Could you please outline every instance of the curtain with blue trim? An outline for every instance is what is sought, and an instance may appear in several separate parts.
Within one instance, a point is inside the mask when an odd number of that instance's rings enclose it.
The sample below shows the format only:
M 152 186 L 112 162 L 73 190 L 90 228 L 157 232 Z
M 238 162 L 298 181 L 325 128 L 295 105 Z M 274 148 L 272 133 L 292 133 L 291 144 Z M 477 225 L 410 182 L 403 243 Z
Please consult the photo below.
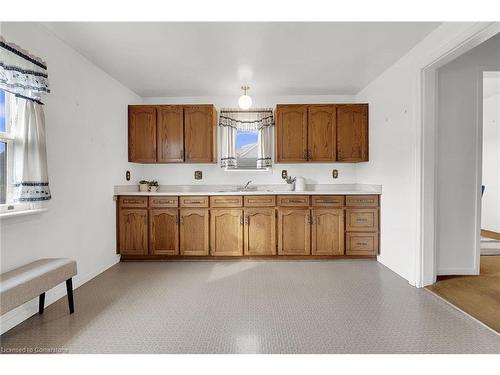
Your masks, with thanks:
M 45 118 L 43 108 L 42 97 L 50 92 L 46 62 L 13 44 L 7 42 L 0 36 L 0 89 L 15 95 L 9 96 L 9 103 L 8 120 L 14 136 L 13 145 L 13 154 L 14 200 L 20 202 L 27 202 L 42 201 L 51 199 L 48 175 L 45 128 Z

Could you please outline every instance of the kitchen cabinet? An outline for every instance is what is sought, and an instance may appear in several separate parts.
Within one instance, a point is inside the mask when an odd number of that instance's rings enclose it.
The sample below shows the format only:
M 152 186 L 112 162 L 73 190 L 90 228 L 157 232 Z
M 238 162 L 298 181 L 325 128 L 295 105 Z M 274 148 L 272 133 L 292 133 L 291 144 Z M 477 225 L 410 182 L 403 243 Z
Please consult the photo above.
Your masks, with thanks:
M 217 114 L 213 105 L 193 105 L 189 106 L 184 106 L 184 130 L 185 162 L 204 163 L 216 162 L 216 146 L 215 148 Z
M 303 162 L 307 161 L 307 105 L 278 105 L 276 109 L 276 158 L 277 162 Z
M 180 254 L 186 256 L 209 256 L 209 213 L 208 209 L 201 209 L 197 208 L 193 209 L 182 208 L 179 210 L 180 214 L 180 227 L 179 231 L 180 239 Z
M 211 243 L 210 248 L 210 254 L 213 256 L 239 256 L 243 255 L 243 227 L 244 221 L 242 209 L 232 209 L 215 209 L 211 210 L 210 227 L 210 239 Z
M 249 256 L 268 255 L 276 255 L 276 212 L 274 208 L 246 208 L 244 211 L 244 254 Z
M 157 163 L 169 163 L 184 162 L 184 126 L 183 107 L 174 105 L 162 105 L 156 107 L 157 113 Z
M 170 209 L 152 209 L 149 213 L 149 242 L 150 240 L 149 249 L 151 254 L 156 255 L 179 255 L 179 230 L 178 226 L 179 218 L 177 209 L 168 208 Z
M 312 255 L 344 255 L 344 213 L 342 209 L 322 208 L 318 209 L 314 208 L 312 212 L 311 239 L 312 249 Z
M 340 162 L 359 162 L 368 161 L 368 104 L 352 104 L 350 105 L 341 105 L 337 107 L 337 160 Z
M 156 162 L 156 110 L 155 106 L 144 105 L 128 106 L 128 158 L 129 162 L 148 163 L 152 163 Z
M 278 255 L 310 255 L 310 210 L 307 208 L 296 208 L 280 207 L 278 210 Z
M 328 194 L 316 195 L 278 194 L 274 195 L 213 195 L 169 196 L 155 195 L 145 196 L 137 195 L 119 196 L 117 204 L 117 248 L 123 259 L 197 256 L 202 257 L 226 256 L 231 257 L 256 256 L 269 257 L 292 256 L 332 258 L 342 256 L 376 256 L 379 252 L 379 195 L 338 195 Z
M 118 220 L 119 226 L 118 231 L 119 235 L 118 240 L 118 246 L 120 254 L 125 255 L 148 255 L 148 212 L 146 209 L 130 208 L 120 208 L 118 215 Z
M 355 162 L 368 161 L 368 104 L 319 104 L 297 105 L 277 104 L 276 109 L 276 163 L 328 162 Z
M 312 105 L 308 107 L 308 161 L 327 162 L 331 162 L 336 160 L 336 105 Z
M 145 163 L 180 163 L 184 162 L 211 163 L 216 162 L 216 128 L 217 114 L 214 105 L 130 105 L 128 109 L 128 149 L 130 162 Z

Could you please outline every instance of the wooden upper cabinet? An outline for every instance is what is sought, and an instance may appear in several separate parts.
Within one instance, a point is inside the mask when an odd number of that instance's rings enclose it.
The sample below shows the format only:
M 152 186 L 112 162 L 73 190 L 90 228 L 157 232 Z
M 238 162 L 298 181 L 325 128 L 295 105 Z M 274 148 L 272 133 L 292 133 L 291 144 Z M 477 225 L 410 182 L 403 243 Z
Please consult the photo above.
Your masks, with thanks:
M 337 106 L 337 161 L 342 162 L 357 162 L 368 161 L 368 104 L 346 104 Z
M 342 209 L 337 209 L 326 208 L 322 209 L 312 209 L 312 223 L 311 230 L 312 254 L 315 255 L 344 255 L 344 213 Z
M 150 221 L 149 230 L 150 252 L 154 255 L 179 255 L 178 217 L 178 209 L 151 209 L 149 215 L 149 223 Z
M 157 162 L 161 163 L 184 162 L 184 130 L 183 107 L 175 105 L 163 105 L 156 107 L 157 115 Z
M 246 208 L 244 212 L 245 217 L 244 222 L 244 254 L 249 256 L 258 255 L 276 255 L 276 217 L 274 208 Z
M 276 110 L 276 162 L 303 162 L 307 161 L 308 144 L 307 137 L 307 124 L 308 116 L 307 105 L 277 105 Z
M 120 254 L 125 255 L 148 255 L 148 209 L 130 209 L 120 208 L 118 212 L 118 245 Z
M 210 227 L 211 255 L 214 256 L 239 256 L 243 255 L 243 209 L 215 209 L 211 211 Z
M 156 162 L 156 110 L 155 106 L 144 105 L 128 106 L 128 156 L 130 162 L 151 163 Z
M 329 162 L 336 160 L 336 105 L 312 105 L 308 107 L 308 161 Z
M 278 208 L 278 255 L 310 255 L 310 211 L 306 208 Z
M 189 105 L 184 107 L 184 134 L 185 156 L 185 161 L 198 163 L 203 162 L 216 162 L 216 151 L 215 147 L 217 114 L 214 105 Z
M 209 256 L 209 213 L 208 209 L 180 209 L 180 251 L 181 255 L 190 256 Z

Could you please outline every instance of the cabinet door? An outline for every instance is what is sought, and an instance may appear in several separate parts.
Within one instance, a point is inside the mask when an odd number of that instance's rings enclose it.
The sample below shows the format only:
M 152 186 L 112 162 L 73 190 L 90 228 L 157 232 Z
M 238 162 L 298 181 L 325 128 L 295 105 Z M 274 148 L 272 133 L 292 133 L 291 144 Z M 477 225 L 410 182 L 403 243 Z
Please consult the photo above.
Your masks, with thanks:
M 183 114 L 183 106 L 165 105 L 167 106 L 157 106 L 157 162 L 163 163 L 178 162 L 184 162 L 184 137 Z
M 368 161 L 368 104 L 353 104 L 351 105 L 337 105 L 337 160 L 345 162 L 355 162 Z
M 184 113 L 185 148 L 185 162 L 215 162 L 215 130 L 216 114 L 213 105 L 200 105 L 198 106 L 184 106 Z
M 119 250 L 122 255 L 148 255 L 148 213 L 147 209 L 120 209 L 118 214 L 119 240 Z
M 344 255 L 344 215 L 342 209 L 312 209 L 312 224 L 311 228 L 312 236 L 312 255 Z
M 363 209 L 359 208 L 359 209 L 348 208 L 346 211 L 346 230 L 349 231 L 372 232 L 378 231 L 379 225 L 379 213 L 378 209 L 367 208 Z
M 328 162 L 336 160 L 336 105 L 313 105 L 308 107 L 308 161 Z
M 295 208 L 291 209 L 285 208 L 280 208 L 278 211 L 278 255 L 310 255 L 310 212 L 308 208 L 303 209 Z
M 154 255 L 178 255 L 179 253 L 178 216 L 178 209 L 152 209 L 149 213 L 149 227 L 150 253 Z
M 211 211 L 210 225 L 211 255 L 216 256 L 241 256 L 243 253 L 243 209 L 215 209 Z
M 156 162 L 156 110 L 154 106 L 128 106 L 128 154 L 130 162 L 151 163 Z
M 276 131 L 277 153 L 276 158 L 277 162 L 303 162 L 307 161 L 307 105 L 278 105 L 276 109 Z
M 190 256 L 209 256 L 209 211 L 206 209 L 180 209 L 180 249 L 181 255 Z
M 245 255 L 276 255 L 276 212 L 274 208 L 251 208 L 244 211 L 245 222 L 244 229 L 244 251 Z

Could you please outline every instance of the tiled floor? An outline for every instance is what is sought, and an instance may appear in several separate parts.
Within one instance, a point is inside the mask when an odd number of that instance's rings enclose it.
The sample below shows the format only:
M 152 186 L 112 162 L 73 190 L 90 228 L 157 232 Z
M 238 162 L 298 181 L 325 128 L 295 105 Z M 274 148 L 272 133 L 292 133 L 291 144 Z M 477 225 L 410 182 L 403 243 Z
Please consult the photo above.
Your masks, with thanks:
M 65 298 L 48 307 L 43 316 L 35 316 L 0 337 L 4 348 L 40 347 L 59 348 L 75 353 L 500 353 L 500 337 L 424 289 L 413 288 L 406 281 L 373 260 L 342 260 L 338 261 L 280 261 L 200 262 L 127 263 L 118 264 L 75 291 L 76 313 L 69 316 Z

